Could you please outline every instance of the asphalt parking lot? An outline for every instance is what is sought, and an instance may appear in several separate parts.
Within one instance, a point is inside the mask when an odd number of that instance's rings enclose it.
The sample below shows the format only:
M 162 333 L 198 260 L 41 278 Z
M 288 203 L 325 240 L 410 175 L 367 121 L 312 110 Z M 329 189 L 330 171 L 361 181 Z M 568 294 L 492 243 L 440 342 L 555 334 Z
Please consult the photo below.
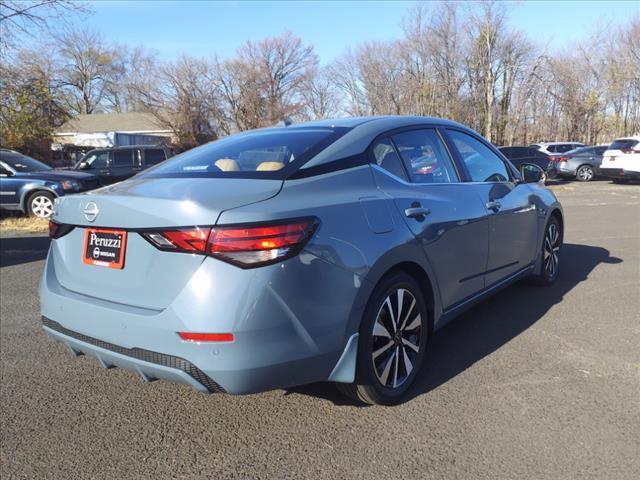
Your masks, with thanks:
M 135 375 L 118 369 L 102 370 L 94 359 L 71 356 L 64 346 L 49 339 L 41 330 L 36 289 L 49 240 L 41 237 L 1 239 L 0 300 L 1 394 L 0 475 L 3 479 L 18 478 L 468 478 L 480 479 L 513 478 L 557 479 L 565 478 L 640 479 L 640 185 L 617 185 L 601 181 L 588 184 L 569 183 L 553 186 L 565 208 L 566 230 L 559 281 L 550 289 L 517 284 L 451 323 L 433 338 L 426 368 L 407 402 L 395 407 L 361 407 L 343 399 L 329 383 L 244 397 L 200 394 L 186 387 L 163 382 L 144 383 Z

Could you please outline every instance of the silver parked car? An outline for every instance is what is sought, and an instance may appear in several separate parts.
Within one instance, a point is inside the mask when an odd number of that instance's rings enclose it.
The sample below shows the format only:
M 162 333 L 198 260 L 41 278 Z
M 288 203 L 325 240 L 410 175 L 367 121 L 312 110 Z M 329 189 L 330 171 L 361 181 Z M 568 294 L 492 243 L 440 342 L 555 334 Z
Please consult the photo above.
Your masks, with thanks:
M 104 367 L 118 366 L 135 371 L 145 380 L 164 379 L 185 383 L 203 392 L 249 393 L 321 381 L 337 382 L 343 391 L 365 402 L 389 404 L 400 400 L 423 366 L 428 337 L 462 311 L 520 278 L 531 277 L 541 285 L 556 280 L 563 228 L 563 211 L 554 194 L 543 186 L 541 168 L 526 164 L 518 171 L 488 142 L 470 129 L 450 121 L 421 117 L 373 117 L 325 121 L 241 133 L 188 151 L 123 182 L 86 194 L 58 199 L 50 229 L 52 241 L 40 287 L 44 330 L 75 353 L 95 356 Z
M 584 182 L 590 181 L 600 175 L 600 167 L 604 152 L 608 149 L 608 145 L 598 146 L 580 147 L 558 156 L 554 156 L 548 167 L 548 172 L 550 177 L 569 178 Z

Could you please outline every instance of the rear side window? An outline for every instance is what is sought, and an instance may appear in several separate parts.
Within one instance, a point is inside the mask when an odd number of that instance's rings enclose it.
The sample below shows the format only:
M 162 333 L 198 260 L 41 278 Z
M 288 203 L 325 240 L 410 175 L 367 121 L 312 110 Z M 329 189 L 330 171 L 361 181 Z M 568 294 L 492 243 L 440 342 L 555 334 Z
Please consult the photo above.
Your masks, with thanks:
M 600 147 L 596 147 L 595 150 L 596 155 L 603 155 L 605 151 L 609 149 L 611 147 L 607 146 L 598 146 Z
M 401 161 L 396 152 L 394 147 L 389 139 L 382 139 L 375 143 L 372 148 L 373 155 L 377 165 L 394 175 L 408 181 L 406 173 Z
M 456 172 L 448 153 L 435 129 L 424 129 L 404 132 L 391 136 L 410 175 L 412 183 L 450 183 L 458 181 Z
M 131 167 L 134 165 L 134 161 L 133 150 L 115 150 L 113 153 L 113 167 Z
M 556 148 L 555 152 L 562 153 L 568 152 L 569 151 L 577 147 L 577 145 L 569 144 L 559 144 L 561 145 L 557 145 Z
M 231 136 L 190 150 L 174 157 L 142 174 L 147 177 L 215 177 L 283 179 L 289 173 L 294 171 L 336 140 L 349 130 L 340 128 L 300 128 L 286 127 L 245 133 Z
M 639 143 L 637 140 L 631 139 L 617 139 L 619 140 L 614 140 L 614 141 L 609 147 L 609 149 L 614 150 L 622 150 L 631 149 Z
M 491 149 L 475 138 L 467 134 L 454 130 L 448 130 L 448 133 L 461 156 L 465 164 L 473 182 L 504 182 L 509 181 L 510 177 L 506 165 Z
M 550 145 L 548 146 L 547 147 L 547 151 L 551 153 L 555 153 L 559 152 L 558 148 L 560 147 L 557 145 Z
M 166 159 L 164 150 L 160 149 L 148 149 L 144 151 L 145 161 L 146 166 L 158 164 Z

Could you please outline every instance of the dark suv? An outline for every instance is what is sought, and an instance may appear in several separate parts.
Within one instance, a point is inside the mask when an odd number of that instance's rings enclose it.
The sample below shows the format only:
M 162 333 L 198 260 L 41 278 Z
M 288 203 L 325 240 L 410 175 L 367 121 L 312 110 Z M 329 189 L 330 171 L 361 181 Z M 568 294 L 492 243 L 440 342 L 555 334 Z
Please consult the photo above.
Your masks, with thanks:
M 154 145 L 139 145 L 135 146 L 127 146 L 90 150 L 72 169 L 95 174 L 100 178 L 101 183 L 105 185 L 115 183 L 129 178 L 143 170 L 164 161 L 171 156 L 171 152 L 167 147 Z

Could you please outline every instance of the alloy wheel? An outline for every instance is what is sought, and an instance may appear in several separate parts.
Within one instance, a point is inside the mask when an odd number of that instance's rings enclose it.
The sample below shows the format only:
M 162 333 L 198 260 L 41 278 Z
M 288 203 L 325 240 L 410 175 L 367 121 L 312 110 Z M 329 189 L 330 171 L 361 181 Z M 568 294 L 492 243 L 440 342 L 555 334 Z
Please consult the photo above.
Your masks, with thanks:
M 544 243 L 544 264 L 545 272 L 549 278 L 554 278 L 557 272 L 559 260 L 560 240 L 560 236 L 558 226 L 555 222 L 551 222 L 548 227 Z
M 372 336 L 373 336 L 372 360 L 375 373 L 381 385 L 390 389 L 398 388 L 408 379 L 417 362 L 420 351 L 422 328 L 422 319 L 419 310 L 416 306 L 416 297 L 408 290 L 399 288 L 387 296 L 380 308 L 373 326 Z
M 34 215 L 40 218 L 49 218 L 53 211 L 53 203 L 51 199 L 47 197 L 42 195 L 38 195 L 31 200 L 31 209 Z
M 588 181 L 592 179 L 594 175 L 593 169 L 590 167 L 586 167 L 586 166 L 580 168 L 577 173 L 579 180 L 584 181 Z

